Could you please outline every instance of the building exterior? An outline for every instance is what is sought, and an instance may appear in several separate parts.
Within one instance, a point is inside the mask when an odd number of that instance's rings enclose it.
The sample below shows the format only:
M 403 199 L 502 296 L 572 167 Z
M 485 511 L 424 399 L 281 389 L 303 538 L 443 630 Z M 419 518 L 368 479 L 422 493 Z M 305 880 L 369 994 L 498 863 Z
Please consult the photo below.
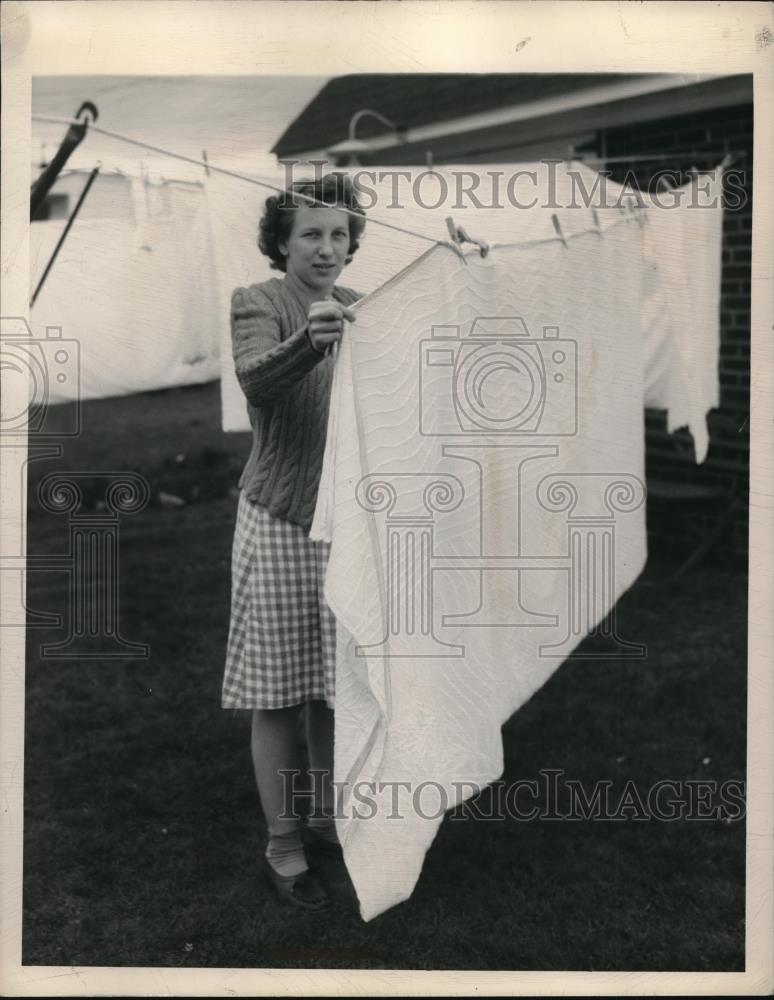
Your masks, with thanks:
M 750 301 L 753 155 L 753 97 L 751 76 L 701 77 L 680 75 L 572 74 L 405 74 L 344 76 L 329 81 L 280 137 L 273 150 L 279 161 L 325 159 L 344 165 L 348 154 L 337 160 L 335 147 L 352 136 L 353 115 L 366 108 L 378 113 L 359 115 L 356 124 L 357 161 L 364 166 L 411 165 L 433 163 L 508 163 L 552 157 L 593 158 L 595 168 L 609 170 L 614 181 L 633 180 L 646 188 L 656 171 L 672 170 L 676 185 L 686 181 L 690 168 L 711 169 L 728 153 L 742 194 L 724 216 L 721 301 L 720 406 L 709 414 L 710 448 L 705 463 L 695 465 L 691 436 L 685 431 L 668 435 L 663 411 L 646 412 L 646 455 L 649 495 L 649 532 L 652 542 L 682 546 L 688 554 L 703 542 L 723 559 L 746 559 L 749 450 L 750 363 Z

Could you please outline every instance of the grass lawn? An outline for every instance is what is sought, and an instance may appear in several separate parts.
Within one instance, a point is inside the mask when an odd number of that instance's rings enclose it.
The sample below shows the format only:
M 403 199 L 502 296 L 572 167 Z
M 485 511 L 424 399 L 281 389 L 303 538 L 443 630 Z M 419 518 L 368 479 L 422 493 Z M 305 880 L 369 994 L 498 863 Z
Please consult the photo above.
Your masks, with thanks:
M 36 484 L 54 470 L 140 471 L 150 482 L 154 499 L 144 511 L 120 520 L 121 631 L 126 639 L 151 645 L 147 660 L 61 660 L 40 658 L 40 643 L 62 640 L 63 630 L 29 629 L 27 658 L 23 964 L 31 965 L 273 967 L 515 970 L 744 970 L 745 820 L 704 819 L 596 821 L 447 819 L 442 825 L 412 898 L 367 924 L 359 916 L 343 871 L 330 861 L 325 869 L 337 892 L 338 906 L 319 916 L 280 909 L 260 880 L 257 863 L 266 839 L 249 760 L 247 713 L 226 713 L 218 706 L 228 619 L 230 547 L 236 508 L 235 485 L 248 447 L 247 436 L 221 433 L 218 384 L 86 403 L 83 435 L 65 446 L 64 459 L 34 461 L 30 467 L 29 552 L 62 553 L 67 547 L 66 517 L 46 513 L 36 500 Z M 640 661 L 569 660 L 505 726 L 506 780 L 538 779 L 540 770 L 556 769 L 585 786 L 608 779 L 616 802 L 631 780 L 644 798 L 656 781 L 744 781 L 746 750 L 746 575 L 705 564 L 674 584 L 670 558 L 656 556 L 620 605 L 621 635 L 648 644 L 649 656 Z M 30 573 L 27 602 L 36 611 L 61 612 L 67 609 L 67 577 L 60 573 Z M 154 500 L 160 490 L 185 498 L 186 506 L 169 509 Z

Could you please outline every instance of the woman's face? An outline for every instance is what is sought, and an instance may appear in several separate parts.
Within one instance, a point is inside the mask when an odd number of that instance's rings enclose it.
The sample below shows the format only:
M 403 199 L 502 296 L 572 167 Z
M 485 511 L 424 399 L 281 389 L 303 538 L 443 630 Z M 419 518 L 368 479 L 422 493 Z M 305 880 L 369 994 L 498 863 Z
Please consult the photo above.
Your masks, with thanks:
M 350 241 L 348 213 L 335 208 L 303 206 L 294 210 L 294 219 L 291 233 L 287 241 L 279 241 L 279 248 L 286 257 L 286 273 L 317 293 L 329 293 L 345 265 Z

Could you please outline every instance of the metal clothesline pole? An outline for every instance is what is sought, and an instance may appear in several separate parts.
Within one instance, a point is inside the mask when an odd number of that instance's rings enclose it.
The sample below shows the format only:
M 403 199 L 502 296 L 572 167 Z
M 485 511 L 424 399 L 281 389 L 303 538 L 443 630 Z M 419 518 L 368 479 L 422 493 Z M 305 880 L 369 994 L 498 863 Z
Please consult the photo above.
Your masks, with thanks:
M 61 235 L 33 294 L 30 303 L 30 309 L 34 306 L 37 298 L 65 241 L 87 195 L 100 170 L 99 164 L 91 172 L 85 185 Z

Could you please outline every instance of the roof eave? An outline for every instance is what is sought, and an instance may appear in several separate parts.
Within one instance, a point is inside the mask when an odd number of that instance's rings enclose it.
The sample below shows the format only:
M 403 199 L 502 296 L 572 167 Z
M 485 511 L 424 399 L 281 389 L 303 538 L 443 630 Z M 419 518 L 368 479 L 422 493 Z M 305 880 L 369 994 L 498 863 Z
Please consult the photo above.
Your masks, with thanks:
M 615 121 L 629 107 L 635 114 L 629 116 L 631 121 L 646 120 L 662 113 L 661 106 L 668 95 L 674 94 L 674 115 L 700 107 L 718 107 L 741 103 L 752 99 L 752 84 L 749 76 L 731 77 L 704 74 L 674 75 L 657 74 L 619 83 L 589 88 L 548 99 L 511 105 L 406 130 L 399 138 L 392 132 L 367 140 L 373 156 L 402 148 L 407 152 L 414 147 L 426 149 L 434 142 L 467 133 L 486 133 L 520 123 L 533 123 L 554 120 L 558 122 L 573 114 L 594 109 L 600 113 L 598 127 L 606 127 L 605 113 Z M 272 150 L 281 161 L 291 158 L 302 160 L 327 159 L 327 148 L 279 150 L 280 142 Z M 658 98 L 649 112 L 642 98 Z M 636 101 L 640 109 L 634 112 Z

